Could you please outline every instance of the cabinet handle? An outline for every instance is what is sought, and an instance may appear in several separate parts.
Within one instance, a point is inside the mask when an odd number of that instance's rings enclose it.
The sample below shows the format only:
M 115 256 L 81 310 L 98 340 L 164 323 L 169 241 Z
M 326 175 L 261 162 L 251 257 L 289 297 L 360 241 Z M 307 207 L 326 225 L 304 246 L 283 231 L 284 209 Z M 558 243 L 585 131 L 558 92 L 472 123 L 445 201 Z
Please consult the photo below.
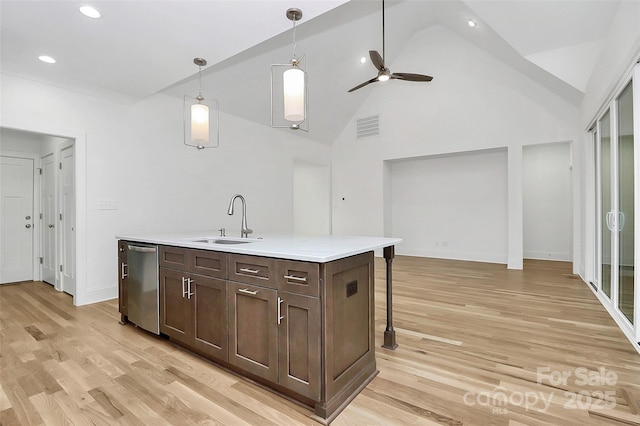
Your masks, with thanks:
M 186 278 L 184 277 L 182 277 L 182 297 L 184 298 L 187 294 L 188 292 L 185 291 L 185 284 Z
M 281 305 L 284 301 L 284 299 L 282 299 L 279 297 L 278 296 L 277 314 L 278 319 L 277 320 L 277 324 L 279 325 L 281 324 L 281 320 L 285 318 L 284 316 L 281 316 Z
M 192 293 L 192 290 L 191 285 L 194 281 L 193 279 L 189 278 L 187 278 L 187 285 L 188 283 L 187 294 L 189 300 L 195 293 Z
M 307 282 L 307 278 L 305 277 L 300 277 L 292 275 L 284 275 L 285 280 L 286 279 L 303 282 Z
M 244 268 L 240 268 L 239 271 L 241 272 L 253 274 L 257 274 L 261 271 L 257 269 Z
M 125 270 L 125 268 L 128 266 L 125 262 L 121 263 L 121 278 L 123 279 L 127 277 L 128 275 Z
M 259 291 L 253 291 L 246 289 L 238 289 L 238 293 L 239 292 L 252 295 L 256 295 L 258 292 Z

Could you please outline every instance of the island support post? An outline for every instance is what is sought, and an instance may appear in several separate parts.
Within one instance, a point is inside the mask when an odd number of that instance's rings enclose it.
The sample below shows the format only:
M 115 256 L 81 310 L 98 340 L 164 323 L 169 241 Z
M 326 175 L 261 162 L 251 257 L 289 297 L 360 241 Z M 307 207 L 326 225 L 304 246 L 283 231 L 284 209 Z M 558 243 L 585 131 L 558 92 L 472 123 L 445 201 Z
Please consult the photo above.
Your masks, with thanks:
M 393 327 L 392 308 L 392 262 L 395 254 L 394 251 L 394 246 L 388 246 L 383 248 L 384 257 L 386 261 L 386 295 L 387 307 L 386 311 L 387 315 L 387 325 L 384 334 L 384 344 L 381 346 L 388 349 L 395 350 L 397 347 L 395 332 Z

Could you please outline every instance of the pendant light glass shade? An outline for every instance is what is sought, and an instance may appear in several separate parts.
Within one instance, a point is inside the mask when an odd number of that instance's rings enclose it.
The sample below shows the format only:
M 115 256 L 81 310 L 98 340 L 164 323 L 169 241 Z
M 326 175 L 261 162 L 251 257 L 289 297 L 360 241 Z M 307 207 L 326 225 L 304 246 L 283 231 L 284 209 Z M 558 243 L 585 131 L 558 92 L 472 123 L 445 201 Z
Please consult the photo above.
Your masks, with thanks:
M 199 143 L 208 144 L 210 140 L 209 129 L 209 109 L 206 105 L 200 104 L 191 105 L 191 128 L 192 140 Z
M 305 72 L 296 67 L 286 70 L 283 74 L 283 85 L 284 107 L 284 117 L 287 121 L 296 122 L 304 120 L 305 116 Z
M 199 71 L 200 92 L 197 97 L 184 96 L 184 144 L 190 146 L 200 149 L 209 148 L 214 148 L 219 146 L 219 109 L 217 100 L 209 99 L 205 99 L 201 93 L 201 75 Z M 206 65 L 206 60 L 197 57 L 193 62 L 200 67 Z
M 287 9 L 286 17 L 293 22 L 293 58 L 288 64 L 275 64 L 271 66 L 271 126 L 275 128 L 287 128 L 308 131 L 307 108 L 308 103 L 307 88 L 307 75 L 304 69 L 304 56 L 300 59 L 296 57 L 295 52 L 296 43 L 295 34 L 295 23 L 302 18 L 302 12 L 298 9 Z

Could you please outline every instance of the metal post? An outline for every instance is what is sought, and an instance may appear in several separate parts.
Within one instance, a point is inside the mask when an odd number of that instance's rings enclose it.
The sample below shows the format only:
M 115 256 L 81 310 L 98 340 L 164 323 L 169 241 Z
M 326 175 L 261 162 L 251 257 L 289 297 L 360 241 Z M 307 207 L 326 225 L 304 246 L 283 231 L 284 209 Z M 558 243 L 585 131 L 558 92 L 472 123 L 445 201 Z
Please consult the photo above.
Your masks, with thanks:
M 387 306 L 387 325 L 384 334 L 384 343 L 381 347 L 393 350 L 398 346 L 396 342 L 395 331 L 393 328 L 392 309 L 392 263 L 394 256 L 394 246 L 389 246 L 384 248 L 384 257 L 386 261 L 386 284 Z

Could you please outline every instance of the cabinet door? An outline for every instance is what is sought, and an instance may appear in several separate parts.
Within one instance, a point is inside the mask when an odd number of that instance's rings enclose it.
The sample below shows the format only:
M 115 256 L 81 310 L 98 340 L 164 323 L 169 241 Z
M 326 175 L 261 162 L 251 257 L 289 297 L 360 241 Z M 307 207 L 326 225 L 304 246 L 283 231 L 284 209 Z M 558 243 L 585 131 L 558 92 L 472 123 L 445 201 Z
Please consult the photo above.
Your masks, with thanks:
M 182 280 L 188 276 L 182 272 L 164 268 L 160 268 L 159 279 L 160 277 L 160 332 L 165 334 L 172 338 L 187 343 L 189 340 L 189 334 L 192 333 L 193 326 L 191 320 L 192 310 L 190 300 L 186 297 L 185 290 L 186 283 Z
M 192 344 L 194 348 L 209 356 L 224 361 L 228 361 L 228 334 L 226 281 L 216 279 L 193 274 L 191 288 L 192 293 L 191 300 L 193 307 L 194 335 Z
M 280 292 L 278 303 L 280 303 L 280 319 L 278 340 L 279 350 L 279 383 L 284 386 L 300 394 L 317 401 L 320 397 L 320 362 L 321 358 L 320 347 L 321 328 L 320 313 L 320 299 L 288 293 Z
M 229 281 L 228 285 L 229 303 L 229 362 L 251 373 L 269 380 L 276 383 L 278 376 L 277 353 L 277 300 L 276 290 Z

